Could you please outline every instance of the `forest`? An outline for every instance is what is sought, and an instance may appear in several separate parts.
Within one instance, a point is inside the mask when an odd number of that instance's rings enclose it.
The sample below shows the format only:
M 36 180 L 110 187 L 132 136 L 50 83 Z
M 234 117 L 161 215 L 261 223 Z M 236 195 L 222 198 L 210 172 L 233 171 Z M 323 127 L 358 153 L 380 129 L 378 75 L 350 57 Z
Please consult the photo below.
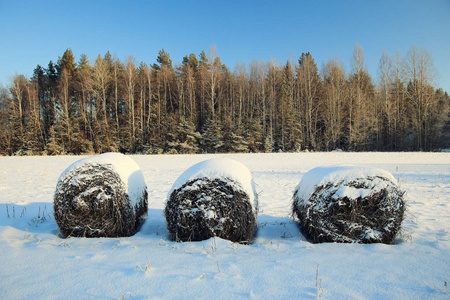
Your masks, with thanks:
M 412 46 L 404 57 L 383 52 L 380 59 L 376 78 L 372 78 L 364 62 L 363 48 L 356 44 L 352 57 L 350 71 L 346 71 L 343 63 L 336 57 L 322 64 L 320 71 L 311 53 L 302 53 L 297 61 L 285 62 L 254 60 L 248 64 L 237 64 L 232 70 L 222 63 L 214 46 L 198 55 L 192 53 L 182 58 L 182 63 L 173 63 L 169 53 L 161 49 L 154 64 L 139 63 L 131 56 L 122 61 L 108 52 L 92 61 L 83 53 L 77 61 L 69 47 L 56 62 L 50 61 L 46 68 L 38 64 L 29 79 L 19 73 L 12 76 L 10 87 L 0 89 L 0 155 L 50 155 L 102 153 L 112 151 L 149 154 L 172 153 L 292 152 L 299 151 L 330 151 L 340 149 L 346 151 L 432 151 L 450 148 L 450 98 L 447 92 L 433 85 L 437 75 L 430 53 L 425 49 Z

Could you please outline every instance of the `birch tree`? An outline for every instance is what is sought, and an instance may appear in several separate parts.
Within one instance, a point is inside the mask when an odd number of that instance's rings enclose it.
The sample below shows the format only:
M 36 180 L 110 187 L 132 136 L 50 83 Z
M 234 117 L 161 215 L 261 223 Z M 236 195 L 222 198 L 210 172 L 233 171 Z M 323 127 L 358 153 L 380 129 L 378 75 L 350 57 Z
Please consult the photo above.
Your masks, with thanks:
M 429 88 L 433 83 L 437 76 L 437 72 L 434 66 L 432 56 L 427 50 L 414 46 L 409 49 L 406 55 L 404 63 L 404 79 L 408 82 L 407 99 L 412 103 L 414 110 L 413 119 L 416 147 L 421 150 L 425 150 L 429 143 L 428 136 L 426 132 L 426 129 L 429 125 L 430 120 L 429 115 L 431 107 L 435 104 L 432 89 Z

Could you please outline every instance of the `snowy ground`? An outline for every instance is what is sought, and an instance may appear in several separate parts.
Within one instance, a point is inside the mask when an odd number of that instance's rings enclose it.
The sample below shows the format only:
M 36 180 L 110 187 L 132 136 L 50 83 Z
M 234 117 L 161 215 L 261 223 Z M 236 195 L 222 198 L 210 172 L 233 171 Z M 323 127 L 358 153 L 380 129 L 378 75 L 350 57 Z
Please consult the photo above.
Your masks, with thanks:
M 52 213 L 53 194 L 60 173 L 80 157 L 0 157 L 0 294 L 2 299 L 96 299 L 207 298 L 304 299 L 320 297 L 326 299 L 450 299 L 450 261 L 450 153 L 333 153 L 266 154 L 226 155 L 243 163 L 249 168 L 257 185 L 260 203 L 258 235 L 253 245 L 234 244 L 217 238 L 203 242 L 175 243 L 168 239 L 162 214 L 167 193 L 180 174 L 194 164 L 203 160 L 224 155 L 132 156 L 142 169 L 149 191 L 149 216 L 138 234 L 128 238 L 60 238 Z M 289 217 L 292 194 L 304 173 L 317 166 L 347 165 L 379 167 L 391 172 L 407 192 L 408 212 L 403 225 L 404 229 L 396 245 L 312 244 L 304 240 L 296 225 Z

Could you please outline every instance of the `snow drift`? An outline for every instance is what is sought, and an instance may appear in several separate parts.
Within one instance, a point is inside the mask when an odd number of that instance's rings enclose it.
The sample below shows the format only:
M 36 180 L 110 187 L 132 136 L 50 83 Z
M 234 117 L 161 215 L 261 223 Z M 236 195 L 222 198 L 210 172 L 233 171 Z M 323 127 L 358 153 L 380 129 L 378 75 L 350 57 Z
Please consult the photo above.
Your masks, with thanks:
M 166 218 L 168 230 L 172 239 L 178 241 L 198 241 L 207 239 L 215 236 L 235 242 L 250 243 L 255 235 L 257 224 L 257 197 L 251 173 L 244 165 L 232 159 L 219 158 L 201 162 L 193 166 L 184 172 L 173 185 L 169 193 L 164 213 Z
M 69 166 L 59 177 L 54 198 L 54 217 L 61 232 L 64 236 L 93 237 L 113 237 L 130 236 L 136 233 L 148 211 L 148 196 L 143 175 L 137 163 L 132 159 L 120 153 L 106 153 L 82 159 Z
M 307 238 L 314 242 L 340 242 L 375 243 L 379 242 L 388 244 L 392 242 L 401 225 L 405 209 L 405 204 L 403 199 L 404 193 L 399 187 L 395 179 L 389 172 L 376 168 L 346 167 L 318 167 L 305 174 L 295 191 L 293 205 L 293 214 L 297 216 L 300 228 Z

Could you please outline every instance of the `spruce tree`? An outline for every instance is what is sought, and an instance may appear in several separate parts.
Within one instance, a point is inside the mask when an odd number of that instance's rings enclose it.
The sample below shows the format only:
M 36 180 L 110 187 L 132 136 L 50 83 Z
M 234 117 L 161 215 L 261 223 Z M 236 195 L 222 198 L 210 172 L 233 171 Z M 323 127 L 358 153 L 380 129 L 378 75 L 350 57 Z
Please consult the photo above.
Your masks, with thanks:
M 224 147 L 223 139 L 222 128 L 220 124 L 217 120 L 213 121 L 212 119 L 208 119 L 204 126 L 204 130 L 200 142 L 203 151 L 210 153 L 215 153 L 222 152 Z
M 274 150 L 274 145 L 273 141 L 269 135 L 268 134 L 265 138 L 264 143 L 264 152 L 267 153 L 272 153 Z
M 188 154 L 198 153 L 200 149 L 199 148 L 199 140 L 201 139 L 201 135 L 199 132 L 195 131 L 195 127 L 192 122 L 190 122 L 182 118 L 178 124 L 175 132 L 168 134 L 167 148 L 167 152 L 171 153 Z
M 229 136 L 229 148 L 231 152 L 236 153 L 244 153 L 248 152 L 248 143 L 247 141 L 240 133 L 241 130 L 235 131 L 237 132 L 232 131 Z
M 246 122 L 244 124 L 245 131 L 244 133 L 244 137 L 248 145 L 248 150 L 251 152 L 256 152 L 254 153 L 260 152 L 262 151 L 264 147 L 263 143 L 264 141 L 262 133 L 262 128 L 261 124 L 258 119 L 253 119 Z
M 63 147 L 61 146 L 61 142 L 58 136 L 57 130 L 54 128 L 57 126 L 51 126 L 51 127 L 49 131 L 49 140 L 46 149 L 47 154 L 52 155 L 56 155 L 65 154 L 64 151 Z
M 64 53 L 62 57 L 59 58 L 56 67 L 58 75 L 59 76 L 61 76 L 63 69 L 66 69 L 70 76 L 73 76 L 76 68 L 75 58 L 71 49 L 72 48 L 68 48 Z

